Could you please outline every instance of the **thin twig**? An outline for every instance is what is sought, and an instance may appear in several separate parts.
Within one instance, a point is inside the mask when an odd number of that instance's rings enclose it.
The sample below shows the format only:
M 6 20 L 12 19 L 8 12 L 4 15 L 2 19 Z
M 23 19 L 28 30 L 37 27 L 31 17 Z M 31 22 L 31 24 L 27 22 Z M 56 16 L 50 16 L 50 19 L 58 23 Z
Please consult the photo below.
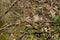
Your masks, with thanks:
M 16 22 L 12 23 L 11 23 L 3 25 L 1 29 L 0 27 L 0 30 L 3 30 L 8 28 L 12 26 L 18 25 L 20 23 L 14 23 Z
M 9 10 L 10 12 L 10 10 L 18 0 L 15 0 L 9 7 L 7 11 L 5 13 L 6 15 L 8 12 Z
M 18 0 L 15 0 L 9 7 L 5 12 L 5 14 L 0 16 L 1 18 L 9 12 L 10 10 Z
M 26 33 L 24 33 L 18 38 L 17 39 L 17 40 L 21 40 Z

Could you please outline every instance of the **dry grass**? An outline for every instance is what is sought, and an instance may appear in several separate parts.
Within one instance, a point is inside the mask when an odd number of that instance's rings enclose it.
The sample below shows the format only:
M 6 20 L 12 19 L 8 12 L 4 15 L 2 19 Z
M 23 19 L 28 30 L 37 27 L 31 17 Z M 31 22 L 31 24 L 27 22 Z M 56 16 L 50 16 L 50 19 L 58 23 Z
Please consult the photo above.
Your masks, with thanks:
M 60 40 L 60 1 L 58 0 L 0 0 L 0 40 Z

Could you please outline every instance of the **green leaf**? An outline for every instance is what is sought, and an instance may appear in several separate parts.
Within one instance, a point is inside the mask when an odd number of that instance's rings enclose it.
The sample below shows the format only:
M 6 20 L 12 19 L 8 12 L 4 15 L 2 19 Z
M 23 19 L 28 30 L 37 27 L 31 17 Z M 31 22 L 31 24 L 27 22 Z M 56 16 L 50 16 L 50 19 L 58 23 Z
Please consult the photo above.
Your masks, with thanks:
M 28 35 L 27 39 L 30 40 L 32 40 L 33 39 L 33 35 L 29 34 L 31 35 Z
M 54 20 L 55 22 L 59 20 L 60 18 L 60 14 L 56 14 L 58 15 L 55 15 Z
M 3 21 L 1 19 L 0 22 L 0 27 L 3 25 Z
M 60 5 L 56 6 L 59 8 L 56 9 L 60 10 Z
M 59 37 L 55 40 L 60 40 L 60 37 Z
M 42 36 L 42 40 L 45 40 L 45 38 L 46 37 Z
M 3 36 L 5 35 L 0 35 L 0 40 L 5 40 L 7 39 Z

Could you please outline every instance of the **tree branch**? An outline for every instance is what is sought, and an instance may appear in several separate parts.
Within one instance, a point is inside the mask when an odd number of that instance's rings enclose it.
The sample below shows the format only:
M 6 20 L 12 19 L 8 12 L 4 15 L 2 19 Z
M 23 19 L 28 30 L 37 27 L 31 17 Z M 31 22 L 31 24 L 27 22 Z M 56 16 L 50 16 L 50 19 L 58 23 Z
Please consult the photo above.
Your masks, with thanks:
M 5 14 L 0 16 L 1 18 L 7 14 L 14 5 L 18 0 L 15 0 L 9 7 L 5 12 Z

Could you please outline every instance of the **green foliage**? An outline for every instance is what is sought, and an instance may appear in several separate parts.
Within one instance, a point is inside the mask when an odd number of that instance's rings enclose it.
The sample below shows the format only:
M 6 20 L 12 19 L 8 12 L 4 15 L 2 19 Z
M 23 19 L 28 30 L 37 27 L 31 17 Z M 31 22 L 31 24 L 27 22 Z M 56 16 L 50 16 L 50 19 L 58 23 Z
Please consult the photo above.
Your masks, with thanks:
M 60 5 L 56 6 L 59 8 L 56 9 L 60 10 Z
M 42 36 L 42 40 L 45 40 L 45 38 L 43 34 Z
M 56 14 L 54 18 L 55 23 L 56 22 L 60 20 L 60 14 Z
M 60 40 L 60 37 L 59 37 L 55 40 Z
M 0 40 L 5 40 L 7 39 L 3 36 L 5 35 L 0 35 Z
M 30 40 L 34 39 L 33 38 L 33 36 L 32 35 L 28 35 L 27 39 Z
M 1 19 L 0 22 L 0 27 L 3 25 L 3 21 Z
M 30 34 L 29 36 L 28 34 L 27 40 L 36 40 L 38 39 L 34 38 L 34 36 Z

